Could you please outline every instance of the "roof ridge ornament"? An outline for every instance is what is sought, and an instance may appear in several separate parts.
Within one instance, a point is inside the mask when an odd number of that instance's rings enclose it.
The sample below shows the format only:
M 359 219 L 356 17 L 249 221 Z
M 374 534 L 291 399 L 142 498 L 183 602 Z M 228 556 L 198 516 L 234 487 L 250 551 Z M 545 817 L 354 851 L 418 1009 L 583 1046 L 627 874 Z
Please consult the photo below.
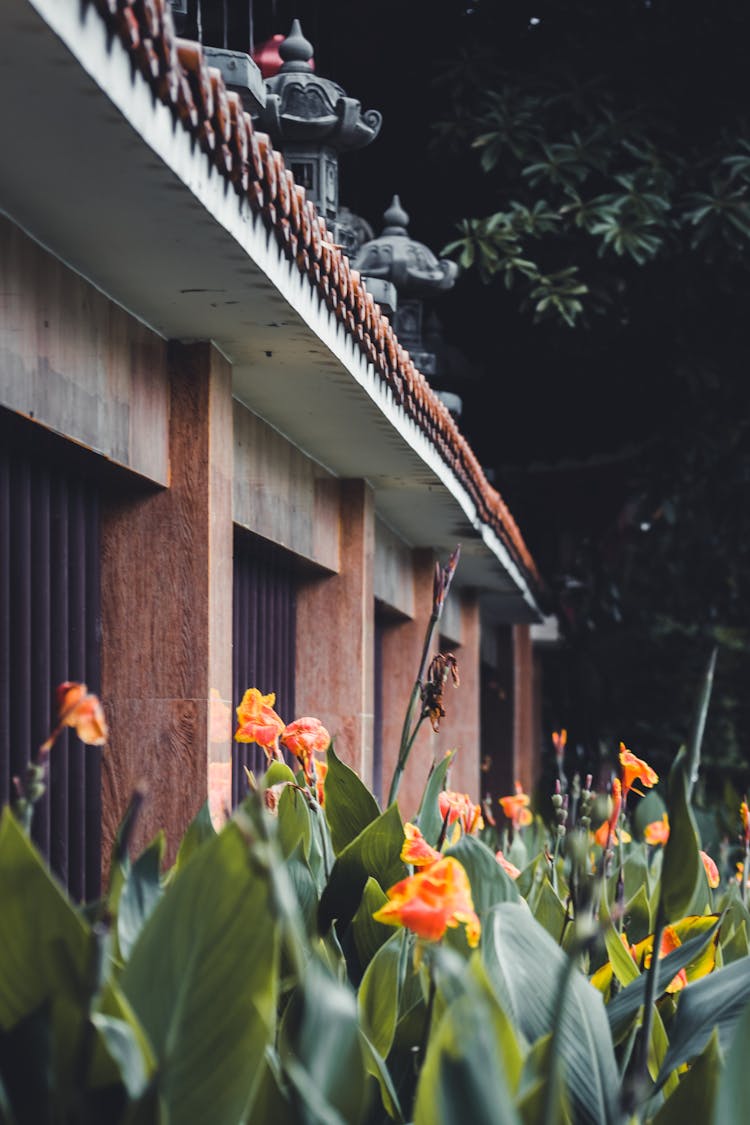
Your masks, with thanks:
M 314 52 L 312 44 L 304 37 L 299 19 L 295 18 L 292 23 L 291 30 L 287 36 L 279 45 L 278 51 L 283 63 L 279 73 L 302 72 L 313 72 L 311 62 Z
M 394 194 L 390 205 L 383 214 L 385 225 L 381 235 L 399 235 L 408 236 L 408 225 L 410 220 L 410 216 L 403 208 L 398 194 Z

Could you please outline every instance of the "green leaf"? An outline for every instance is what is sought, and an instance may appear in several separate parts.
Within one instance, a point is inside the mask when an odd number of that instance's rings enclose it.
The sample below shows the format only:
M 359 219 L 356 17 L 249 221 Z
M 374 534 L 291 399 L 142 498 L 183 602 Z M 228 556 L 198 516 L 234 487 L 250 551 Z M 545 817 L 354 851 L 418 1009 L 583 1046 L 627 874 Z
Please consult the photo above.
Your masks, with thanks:
M 699 853 L 697 829 L 689 800 L 688 761 L 686 752 L 683 747 L 678 754 L 670 771 L 668 805 L 670 828 L 670 834 L 665 847 L 661 883 L 661 896 L 666 922 L 673 922 L 687 914 L 699 884 L 703 868 Z
M 211 818 L 207 800 L 201 807 L 185 833 L 179 847 L 175 866 L 179 870 L 202 844 L 214 838 L 216 834 Z
M 386 1058 L 391 1047 L 398 1018 L 399 998 L 399 970 L 403 942 L 401 933 L 395 933 L 377 952 L 368 965 L 359 987 L 357 1001 L 360 1023 L 365 1034 L 379 1053 Z
M 385 1061 L 360 1028 L 360 1042 L 367 1072 L 374 1077 L 380 1087 L 381 1099 L 384 1108 L 390 1117 L 400 1125 L 405 1120 L 398 1096 L 389 1071 Z
M 378 818 L 380 811 L 375 799 L 354 771 L 338 758 L 331 742 L 327 752 L 328 770 L 325 781 L 325 813 L 330 829 L 334 852 L 338 855 L 372 822 Z
M 493 1021 L 490 998 L 478 1002 L 477 990 L 470 990 L 449 1005 L 431 1036 L 419 1078 L 414 1115 L 414 1125 L 465 1125 L 468 1119 L 472 1125 L 520 1125 L 505 1071 Z
M 711 1036 L 703 1052 L 683 1076 L 652 1121 L 652 1125 L 683 1125 L 691 1121 L 711 1123 L 717 1096 L 725 1080 L 722 1076 L 722 1054 L 719 1047 L 718 1036 L 715 1031 Z M 726 1125 L 735 1125 L 737 1109 L 741 1102 L 733 1104 L 732 1116 L 726 1119 Z M 721 1117 L 714 1119 L 717 1125 L 721 1122 Z M 746 1056 L 743 1069 L 747 1071 Z
M 525 904 L 505 903 L 494 908 L 486 921 L 482 941 L 482 957 L 500 1004 L 526 1039 L 532 1043 L 552 1031 L 557 994 L 562 974 L 567 969 L 567 956 L 531 915 Z M 602 998 L 582 974 L 574 970 L 567 992 L 559 1034 L 565 1080 L 576 1125 L 608 1125 L 619 1120 L 616 1099 L 619 1080 Z
M 611 923 L 605 930 L 605 944 L 614 974 L 621 985 L 625 987 L 635 981 L 641 975 L 638 968 L 629 952 L 624 946 L 620 935 Z
M 555 892 L 546 874 L 543 879 L 535 886 L 532 895 L 529 899 L 529 906 L 537 922 L 539 922 L 556 943 L 560 945 L 563 935 L 563 930 L 566 914 L 564 906 Z
M 160 875 L 165 843 L 164 835 L 161 831 L 141 854 L 128 872 L 121 892 L 117 920 L 117 935 L 120 952 L 126 960 L 129 956 L 133 945 L 143 925 L 154 909 L 161 895 Z
M 277 974 L 276 928 L 267 878 L 253 871 L 246 844 L 236 824 L 230 823 L 218 836 L 202 845 L 177 875 L 143 927 L 121 977 L 121 987 L 149 1037 L 158 1061 L 157 1085 L 161 1101 L 170 1120 L 237 1124 L 262 1066 L 264 1047 L 273 1035 L 276 1014 Z
M 667 986 L 678 972 L 696 960 L 715 935 L 718 923 L 714 922 L 712 926 L 703 933 L 682 943 L 676 950 L 659 960 L 659 995 L 663 994 Z M 642 974 L 639 978 L 625 988 L 608 1004 L 606 1011 L 613 1036 L 616 1040 L 619 1032 L 630 1020 L 644 1002 L 647 978 L 647 974 Z
M 389 901 L 376 879 L 368 877 L 359 906 L 353 918 L 352 927 L 357 954 L 361 965 L 367 966 L 380 947 L 393 936 L 393 928 L 374 920 L 373 914 Z
M 440 792 L 445 789 L 447 772 L 455 755 L 455 751 L 449 751 L 433 768 L 428 777 L 415 822 L 419 827 L 424 837 L 431 846 L 436 847 L 442 829 L 443 819 L 439 810 L 438 799 Z
M 406 876 L 406 867 L 399 858 L 404 839 L 403 824 L 396 802 L 371 823 L 339 853 L 320 902 L 318 925 L 320 933 L 325 933 L 333 920 L 338 918 L 344 926 L 350 922 L 360 902 L 367 879 L 371 875 L 386 890 Z
M 150 1075 L 139 1043 L 131 1027 L 126 1021 L 94 1012 L 91 1018 L 94 1025 L 105 1044 L 106 1049 L 115 1063 L 129 1096 L 133 1099 L 139 1098 L 145 1090 Z
M 713 1118 L 708 1115 L 705 1119 L 713 1125 L 736 1125 L 738 1110 L 745 1116 L 750 1105 L 750 1068 L 747 1063 L 750 1052 L 750 1003 L 746 1005 L 736 1025 L 732 1042 L 726 1054 L 726 1066 L 720 1080 Z
M 279 844 L 284 859 L 289 858 L 300 845 L 305 858 L 310 856 L 312 834 L 311 815 L 304 796 L 295 786 L 287 785 L 281 793 L 279 800 L 277 826 Z
M 297 781 L 294 773 L 287 763 L 274 760 L 269 765 L 261 780 L 262 788 L 265 790 L 279 784 L 290 783 L 294 785 Z
M 462 835 L 455 845 L 447 850 L 446 855 L 453 857 L 461 863 L 469 877 L 475 909 L 481 920 L 492 907 L 501 902 L 520 902 L 520 896 L 514 882 L 501 867 L 491 850 L 481 841 L 475 837 Z
M 698 777 L 701 748 L 712 690 L 714 674 L 718 650 L 715 646 L 711 653 L 703 680 L 694 715 L 688 740 L 687 753 L 687 759 L 688 799 Z
M 750 960 L 745 959 L 736 962 L 686 986 L 681 992 L 677 1012 L 670 1030 L 670 1046 L 664 1061 L 659 1081 L 663 1080 L 670 1071 L 696 1057 L 704 1048 L 714 1028 L 718 1029 L 719 1041 L 723 1051 L 728 1049 L 737 1023 L 750 998 Z
M 279 1054 L 285 1072 L 308 1111 L 308 1120 L 353 1123 L 361 1120 L 368 1088 L 354 996 L 349 987 L 333 978 L 314 958 L 308 964 L 304 977 L 294 991 L 286 1008 L 279 1034 Z

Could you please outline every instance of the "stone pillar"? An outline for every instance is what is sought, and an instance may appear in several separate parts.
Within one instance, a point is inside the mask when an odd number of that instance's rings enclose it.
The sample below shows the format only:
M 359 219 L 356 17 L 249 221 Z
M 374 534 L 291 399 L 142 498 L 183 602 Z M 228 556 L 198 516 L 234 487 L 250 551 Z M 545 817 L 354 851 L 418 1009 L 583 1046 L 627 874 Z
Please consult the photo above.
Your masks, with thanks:
M 232 584 L 232 403 L 230 366 L 208 342 L 189 345 L 170 344 L 169 488 L 128 493 L 106 506 L 102 530 L 102 693 L 111 728 L 111 739 L 103 763 L 103 854 L 107 863 L 114 833 L 135 786 L 145 787 L 146 799 L 136 827 L 134 846 L 142 846 L 160 827 L 166 830 L 169 858 L 173 857 L 183 831 L 212 789 L 214 809 L 230 803 Z
M 430 550 L 420 549 L 413 552 L 414 614 L 410 620 L 393 624 L 385 629 L 383 640 L 383 796 L 386 801 L 396 764 L 403 722 L 411 691 L 418 671 L 425 633 L 432 609 L 434 565 L 434 555 Z M 416 740 L 399 791 L 399 806 L 405 818 L 413 816 L 418 808 L 436 747 L 429 723 L 424 723 Z M 437 635 L 433 643 L 433 654 L 437 646 Z
M 513 753 L 515 773 L 525 792 L 531 794 L 538 775 L 539 763 L 539 749 L 535 739 L 537 727 L 534 718 L 535 691 L 534 686 L 534 664 L 530 628 L 527 624 L 513 625 Z
M 322 721 L 333 737 L 337 754 L 357 771 L 368 786 L 372 781 L 373 731 L 373 649 L 374 607 L 373 580 L 375 542 L 373 493 L 368 484 L 361 480 L 340 481 L 340 548 L 338 573 L 302 582 L 297 595 L 297 652 L 295 694 L 297 716 L 314 715 Z
M 465 590 L 460 593 L 461 643 L 454 651 L 459 664 L 460 685 L 456 690 L 449 678 L 444 695 L 445 716 L 441 723 L 441 729 L 435 740 L 438 756 L 451 749 L 457 749 L 449 779 L 450 788 L 460 792 L 468 792 L 476 802 L 480 799 L 480 628 L 478 597 L 473 591 Z

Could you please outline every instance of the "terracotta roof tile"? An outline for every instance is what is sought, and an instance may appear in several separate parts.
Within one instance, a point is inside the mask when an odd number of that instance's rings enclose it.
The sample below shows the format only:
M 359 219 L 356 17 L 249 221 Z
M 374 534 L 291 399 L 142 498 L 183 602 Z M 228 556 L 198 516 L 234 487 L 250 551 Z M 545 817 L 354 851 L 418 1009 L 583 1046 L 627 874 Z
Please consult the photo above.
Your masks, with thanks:
M 243 110 L 239 97 L 227 90 L 219 70 L 207 65 L 200 44 L 176 37 L 168 0 L 92 0 L 113 33 L 117 35 L 160 100 L 171 108 L 182 124 L 197 140 L 205 153 L 274 234 L 282 249 L 304 274 L 389 387 L 400 406 L 428 438 L 471 497 L 482 520 L 496 533 L 542 603 L 547 601 L 545 588 L 513 517 L 498 492 L 489 484 L 471 447 L 442 401 L 438 398 L 397 339 L 392 326 L 332 238 L 325 221 L 286 168 L 282 154 L 274 149 L 267 134 L 255 130 L 251 116 Z

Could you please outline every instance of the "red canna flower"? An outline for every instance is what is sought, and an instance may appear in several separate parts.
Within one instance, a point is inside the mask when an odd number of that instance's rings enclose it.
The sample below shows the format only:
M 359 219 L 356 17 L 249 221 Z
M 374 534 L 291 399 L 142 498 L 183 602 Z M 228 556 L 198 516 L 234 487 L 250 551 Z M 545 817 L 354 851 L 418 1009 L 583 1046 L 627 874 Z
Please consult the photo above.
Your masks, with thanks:
M 649 823 L 644 830 L 644 839 L 648 844 L 657 846 L 666 844 L 670 833 L 670 827 L 667 813 L 665 812 L 660 820 Z
M 517 830 L 530 824 L 533 819 L 532 814 L 529 808 L 530 800 L 529 796 L 523 792 L 520 782 L 516 780 L 515 787 L 516 791 L 514 795 L 501 797 L 499 802 L 507 818 L 511 820 L 513 829 Z
M 460 924 L 465 925 L 468 944 L 473 948 L 478 944 L 482 927 L 474 910 L 469 879 L 462 865 L 452 857 L 446 857 L 392 886 L 387 893 L 389 901 L 373 915 L 374 919 L 383 923 L 407 928 L 425 941 L 439 941 L 444 935 L 447 928 L 455 928 Z
M 438 795 L 438 803 L 440 814 L 443 819 L 448 816 L 448 826 L 458 821 L 466 834 L 470 835 L 484 827 L 481 808 L 479 804 L 474 804 L 468 794 L 445 790 Z
M 635 781 L 640 781 L 645 787 L 650 788 L 659 782 L 658 776 L 653 769 L 627 749 L 625 744 L 621 741 L 619 759 L 622 770 L 622 798 L 624 802 L 629 792 L 633 786 Z
M 277 740 L 285 728 L 284 722 L 272 708 L 275 701 L 275 692 L 264 695 L 256 688 L 248 688 L 237 708 L 238 728 L 234 736 L 236 741 L 243 743 L 256 743 L 264 749 L 269 760 L 273 757 L 280 757 Z
M 40 749 L 41 754 L 48 752 L 64 726 L 73 728 L 81 741 L 88 745 L 99 746 L 106 744 L 108 736 L 108 728 L 99 698 L 94 694 L 89 692 L 86 683 L 66 681 L 58 686 L 56 693 L 58 712 L 58 725 Z
M 310 784 L 314 779 L 313 755 L 315 751 L 322 752 L 326 750 L 331 742 L 330 735 L 319 719 L 312 717 L 301 717 L 285 727 L 281 736 L 281 741 L 299 760 L 302 765 L 306 779 Z
M 496 859 L 506 873 L 513 879 L 515 879 L 519 877 L 521 873 L 519 869 L 506 858 L 500 849 L 496 854 Z
M 705 852 L 701 850 L 700 855 L 706 874 L 709 885 L 713 890 L 719 886 L 720 880 L 719 872 L 716 864 L 712 858 Z
M 400 854 L 402 861 L 418 868 L 427 867 L 442 859 L 441 853 L 429 845 L 416 825 L 406 822 L 404 826 L 405 841 Z

